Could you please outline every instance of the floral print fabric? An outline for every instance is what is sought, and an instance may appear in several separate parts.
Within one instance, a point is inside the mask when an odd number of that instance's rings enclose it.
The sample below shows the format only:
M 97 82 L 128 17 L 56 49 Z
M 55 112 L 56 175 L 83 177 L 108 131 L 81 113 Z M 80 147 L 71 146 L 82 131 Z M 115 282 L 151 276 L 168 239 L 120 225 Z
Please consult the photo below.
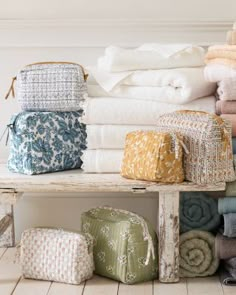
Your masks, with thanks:
M 176 133 L 170 133 L 151 131 L 133 131 L 135 132 L 128 133 L 126 137 L 125 151 L 121 171 L 121 175 L 127 178 L 154 181 L 174 183 L 183 182 L 184 178 L 184 174 L 182 160 L 182 155 L 181 136 Z
M 86 148 L 85 144 L 86 138 L 86 133 L 85 126 L 78 121 L 82 112 L 22 112 L 12 118 L 10 128 L 11 143 L 10 146 L 10 154 L 8 162 L 8 167 L 10 171 L 27 174 L 37 174 L 56 171 L 76 168 L 80 168 L 81 164 L 81 160 L 82 150 Z

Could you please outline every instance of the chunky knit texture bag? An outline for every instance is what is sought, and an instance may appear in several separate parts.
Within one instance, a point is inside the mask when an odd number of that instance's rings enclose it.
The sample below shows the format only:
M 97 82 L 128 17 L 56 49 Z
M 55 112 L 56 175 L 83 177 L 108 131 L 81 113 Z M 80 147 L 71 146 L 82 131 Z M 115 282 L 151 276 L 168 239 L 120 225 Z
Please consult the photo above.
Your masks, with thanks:
M 62 62 L 44 62 L 40 63 L 37 63 L 25 66 L 13 79 L 12 84 L 6 98 L 7 98 L 12 91 L 14 97 L 14 82 L 16 79 L 16 96 L 22 110 L 33 111 L 78 111 L 80 108 L 80 103 L 87 96 L 86 75 L 82 66 L 76 63 Z
M 23 276 L 27 278 L 54 281 L 72 284 L 79 284 L 85 280 L 90 279 L 93 274 L 94 264 L 93 264 L 92 241 L 91 237 L 86 238 L 86 236 L 82 234 L 65 231 L 61 229 L 43 228 L 32 228 L 24 231 L 22 235 L 20 248 L 19 259 Z
M 183 136 L 184 143 L 186 146 L 189 152 L 184 154 L 184 158 L 185 176 L 186 180 L 201 184 L 235 181 L 235 174 L 233 165 L 232 144 L 232 138 L 231 124 L 227 121 L 216 115 L 204 112 L 196 111 L 186 111 L 178 111 L 164 115 L 158 118 L 157 123 L 157 131 L 174 132 L 180 132 Z
M 121 171 L 121 175 L 127 178 L 170 183 L 174 183 L 183 182 L 184 178 L 182 155 L 182 147 L 183 143 L 180 134 L 174 133 L 150 131 L 135 131 L 127 134 L 126 139 L 125 149 Z

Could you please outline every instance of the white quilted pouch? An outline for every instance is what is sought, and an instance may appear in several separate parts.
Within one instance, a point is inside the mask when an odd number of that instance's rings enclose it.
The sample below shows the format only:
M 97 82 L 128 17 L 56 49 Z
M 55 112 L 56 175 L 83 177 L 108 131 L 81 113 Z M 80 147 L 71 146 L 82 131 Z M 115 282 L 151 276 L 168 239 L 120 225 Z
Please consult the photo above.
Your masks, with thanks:
M 34 228 L 25 230 L 22 234 L 19 257 L 22 271 L 22 275 L 26 278 L 54 281 L 64 283 L 75 284 L 79 284 L 84 281 L 91 278 L 93 274 L 94 266 L 92 248 L 92 240 L 83 234 L 65 231 L 61 229 L 45 228 Z

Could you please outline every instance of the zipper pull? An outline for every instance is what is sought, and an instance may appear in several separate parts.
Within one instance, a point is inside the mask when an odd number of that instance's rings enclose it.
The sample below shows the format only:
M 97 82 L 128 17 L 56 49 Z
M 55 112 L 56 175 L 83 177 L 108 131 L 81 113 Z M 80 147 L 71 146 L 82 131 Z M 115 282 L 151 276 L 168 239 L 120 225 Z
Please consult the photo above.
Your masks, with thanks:
M 17 78 L 18 77 L 14 77 L 13 76 L 11 85 L 5 97 L 5 99 L 9 99 L 8 98 L 12 92 L 12 97 L 14 98 L 15 97 L 14 84 Z
M 9 129 L 13 127 L 13 124 L 8 124 L 5 129 L 0 138 L 0 142 L 1 142 L 6 132 L 7 132 L 7 135 L 5 145 L 7 146 L 9 138 Z

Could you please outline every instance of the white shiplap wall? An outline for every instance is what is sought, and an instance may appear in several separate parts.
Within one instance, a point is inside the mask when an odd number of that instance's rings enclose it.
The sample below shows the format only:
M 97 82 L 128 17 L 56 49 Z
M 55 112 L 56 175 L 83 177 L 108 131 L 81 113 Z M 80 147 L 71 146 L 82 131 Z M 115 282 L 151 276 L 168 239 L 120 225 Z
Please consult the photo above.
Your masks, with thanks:
M 96 1 L 92 0 L 49 0 L 34 1 L 30 0 L 10 1 L 0 0 L 0 95 L 1 99 L 0 110 L 0 135 L 4 129 L 12 113 L 20 111 L 14 98 L 4 102 L 3 97 L 9 85 L 11 77 L 15 75 L 17 71 L 25 65 L 36 61 L 55 60 L 63 60 L 76 61 L 86 65 L 95 64 L 97 57 L 103 53 L 105 46 L 112 44 L 129 47 L 133 47 L 146 42 L 191 42 L 204 45 L 224 42 L 226 31 L 231 27 L 235 17 L 236 5 L 235 0 L 219 1 L 211 0 L 205 1 L 173 0 L 121 0 L 117 1 L 105 0 Z M 27 195 L 16 205 L 16 219 L 17 239 L 23 229 L 30 226 L 45 225 L 75 228 L 80 228 L 80 213 L 96 205 L 107 204 L 136 211 L 146 216 L 155 224 L 155 217 L 157 205 L 154 199 L 133 199 L 133 195 L 127 195 L 127 199 L 122 199 L 122 204 L 118 197 L 109 201 L 109 195 L 104 194 L 102 199 L 98 199 L 93 195 L 85 194 L 83 199 L 76 199 L 76 195 L 49 195 L 45 196 L 37 195 Z M 8 149 L 1 141 L 0 146 L 0 161 L 5 161 L 8 154 Z

